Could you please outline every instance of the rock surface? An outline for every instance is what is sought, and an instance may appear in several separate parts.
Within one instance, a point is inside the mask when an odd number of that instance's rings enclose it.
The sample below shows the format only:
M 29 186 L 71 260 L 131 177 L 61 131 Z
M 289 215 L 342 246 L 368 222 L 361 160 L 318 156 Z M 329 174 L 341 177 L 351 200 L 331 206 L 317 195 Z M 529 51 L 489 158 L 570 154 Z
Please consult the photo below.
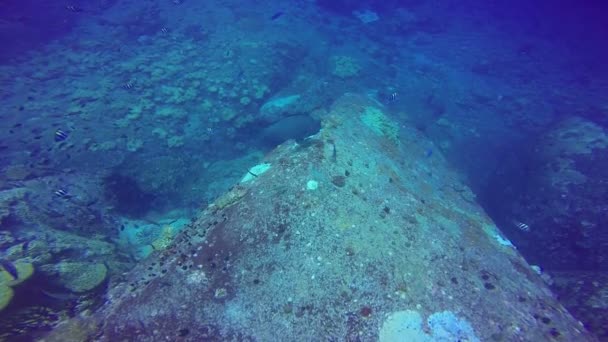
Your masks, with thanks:
M 193 341 L 255 340 L 260 341 L 377 340 L 386 318 L 397 312 L 416 312 L 414 325 L 424 322 L 432 323 L 442 336 L 449 333 L 444 324 L 437 322 L 438 312 L 467 328 L 467 333 L 483 341 L 594 341 L 553 297 L 540 278 L 501 234 L 477 204 L 470 191 L 447 166 L 440 153 L 426 156 L 428 141 L 410 127 L 403 127 L 400 141 L 381 136 L 364 124 L 361 117 L 369 107 L 378 105 L 363 96 L 347 95 L 335 103 L 320 132 L 300 145 L 290 142 L 281 145 L 264 159 L 273 167 L 251 181 L 235 186 L 227 195 L 231 201 L 212 204 L 178 235 L 171 247 L 147 259 L 130 273 L 127 282 L 112 289 L 104 307 L 91 317 L 74 320 L 58 328 L 48 340 L 70 340 L 71 334 L 88 335 L 91 340 Z M 313 180 L 317 187 L 306 187 Z

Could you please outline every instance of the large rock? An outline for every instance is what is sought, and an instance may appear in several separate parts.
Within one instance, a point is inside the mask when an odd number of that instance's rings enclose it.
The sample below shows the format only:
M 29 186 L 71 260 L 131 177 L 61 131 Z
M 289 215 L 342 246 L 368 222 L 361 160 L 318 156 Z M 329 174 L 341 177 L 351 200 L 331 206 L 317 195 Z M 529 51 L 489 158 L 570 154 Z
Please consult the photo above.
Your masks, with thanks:
M 560 122 L 541 136 L 535 147 L 535 152 L 526 166 L 531 170 L 526 184 L 510 208 L 514 218 L 530 225 L 530 231 L 514 235 L 525 254 L 532 262 L 542 264 L 546 269 L 563 271 L 574 270 L 608 270 L 608 232 L 605 228 L 605 218 L 608 213 L 606 201 L 608 194 L 608 135 L 604 128 L 582 118 L 572 117 Z
M 495 177 L 499 181 L 491 187 L 497 191 L 491 195 L 495 200 L 495 210 L 499 217 L 504 217 L 503 227 L 509 229 L 508 234 L 528 261 L 543 268 L 554 290 L 564 305 L 593 332 L 603 340 L 608 338 L 608 329 L 604 326 L 608 312 L 608 303 L 600 293 L 605 293 L 608 286 L 608 248 L 608 232 L 605 218 L 608 212 L 608 181 L 608 134 L 605 128 L 581 117 L 570 117 L 559 122 L 539 137 L 527 158 L 523 158 L 518 167 Z M 521 231 L 514 222 L 524 222 L 529 228 Z M 517 187 L 511 187 L 518 180 L 522 183 Z
M 594 340 L 553 297 L 540 278 L 497 229 L 438 153 L 428 158 L 424 147 L 429 143 L 412 128 L 402 128 L 397 141 L 377 133 L 361 120 L 367 108 L 376 105 L 365 97 L 347 96 L 337 101 L 321 132 L 301 144 L 285 143 L 269 154 L 264 162 L 271 165 L 266 171 L 235 187 L 226 195 L 203 211 L 193 224 L 180 233 L 171 247 L 149 258 L 128 275 L 128 281 L 112 289 L 104 306 L 87 321 L 78 320 L 60 327 L 53 336 L 54 340 L 71 340 L 70 331 L 87 332 L 97 341 L 131 340 L 146 341 L 166 340 L 197 341 L 243 340 L 276 341 L 351 340 L 372 341 L 392 331 L 407 331 L 414 336 L 490 341 L 590 341 Z

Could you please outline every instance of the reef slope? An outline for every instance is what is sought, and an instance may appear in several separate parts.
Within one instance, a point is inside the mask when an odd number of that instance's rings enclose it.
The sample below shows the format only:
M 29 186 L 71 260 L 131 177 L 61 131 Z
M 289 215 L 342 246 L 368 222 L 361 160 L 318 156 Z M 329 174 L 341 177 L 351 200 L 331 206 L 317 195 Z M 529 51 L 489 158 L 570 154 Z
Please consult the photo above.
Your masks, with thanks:
M 155 253 L 126 276 L 128 280 L 111 289 L 107 303 L 94 315 L 73 320 L 59 327 L 47 341 L 83 336 L 100 341 L 210 341 L 242 340 L 259 341 L 378 340 L 390 335 L 391 329 L 411 337 L 493 341 L 594 341 L 577 321 L 558 303 L 542 281 L 477 204 L 473 195 L 427 140 L 413 128 L 395 125 L 380 105 L 364 96 L 346 95 L 336 101 L 324 118 L 322 131 L 298 144 L 290 141 L 277 147 L 263 162 L 271 165 L 265 172 L 252 175 L 206 208 L 165 250 Z M 396 324 L 394 312 L 406 312 L 413 321 Z M 417 314 L 424 320 L 416 323 Z

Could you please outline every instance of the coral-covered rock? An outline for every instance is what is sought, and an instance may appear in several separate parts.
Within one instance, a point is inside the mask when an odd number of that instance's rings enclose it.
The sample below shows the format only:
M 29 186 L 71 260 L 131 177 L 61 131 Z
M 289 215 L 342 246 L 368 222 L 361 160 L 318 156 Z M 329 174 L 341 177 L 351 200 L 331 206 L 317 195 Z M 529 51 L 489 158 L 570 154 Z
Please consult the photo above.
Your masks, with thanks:
M 521 249 L 535 263 L 539 263 L 546 269 L 560 270 L 575 269 L 595 270 L 599 269 L 608 270 L 608 232 L 605 228 L 605 218 L 608 213 L 608 206 L 605 200 L 608 195 L 608 133 L 604 128 L 582 118 L 573 117 L 560 122 L 542 136 L 535 147 L 535 152 L 528 166 L 533 171 L 524 190 L 519 196 L 512 210 L 517 219 L 526 223 L 531 228 L 528 234 L 521 234 Z
M 57 273 L 61 284 L 68 289 L 74 292 L 79 293 L 86 292 L 92 290 L 104 282 L 107 276 L 107 268 L 104 264 L 100 263 L 74 262 L 63 262 L 56 265 L 55 270 Z
M 361 67 L 357 61 L 353 58 L 349 56 L 334 56 L 331 60 L 333 67 L 332 74 L 340 78 L 347 78 L 354 77 L 358 75 L 361 69 Z

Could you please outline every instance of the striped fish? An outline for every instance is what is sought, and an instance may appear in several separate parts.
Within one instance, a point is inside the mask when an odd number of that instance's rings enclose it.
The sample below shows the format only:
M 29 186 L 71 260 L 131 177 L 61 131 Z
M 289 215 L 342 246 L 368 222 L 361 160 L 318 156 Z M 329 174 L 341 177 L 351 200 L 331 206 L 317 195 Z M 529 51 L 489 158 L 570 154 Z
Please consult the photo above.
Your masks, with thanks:
M 67 198 L 68 196 L 68 192 L 66 190 L 62 189 L 57 189 L 54 193 L 55 195 L 61 198 Z
M 57 129 L 55 132 L 54 138 L 55 142 L 60 142 L 66 140 L 69 136 L 70 135 L 66 132 L 60 129 Z
M 529 232 L 531 228 L 530 227 L 530 226 L 522 222 L 516 221 L 514 221 L 514 225 L 519 229 L 522 231 L 527 232 Z

